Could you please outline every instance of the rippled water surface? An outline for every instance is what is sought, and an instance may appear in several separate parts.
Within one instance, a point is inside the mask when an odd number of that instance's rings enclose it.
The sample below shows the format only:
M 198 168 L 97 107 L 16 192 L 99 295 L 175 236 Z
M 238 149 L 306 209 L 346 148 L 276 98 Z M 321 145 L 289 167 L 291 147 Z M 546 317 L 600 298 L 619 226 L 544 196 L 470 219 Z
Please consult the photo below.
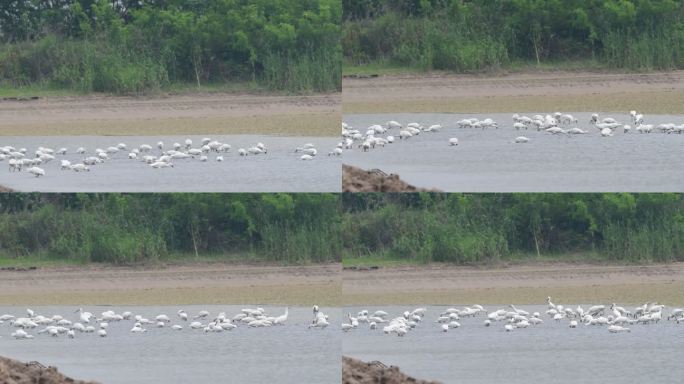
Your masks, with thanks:
M 0 162 L 0 185 L 19 191 L 61 192 L 340 192 L 341 162 L 338 157 L 327 156 L 339 140 L 335 138 L 234 135 L 230 136 L 210 136 L 215 140 L 229 144 L 233 147 L 224 157 L 224 162 L 215 162 L 216 154 L 210 154 L 207 162 L 201 162 L 197 159 L 174 160 L 175 168 L 153 169 L 145 162 L 127 159 L 128 151 L 116 154 L 108 162 L 91 167 L 91 172 L 60 171 L 60 159 L 70 160 L 74 164 L 82 161 L 83 156 L 75 153 L 77 147 L 84 147 L 91 157 L 96 148 L 104 149 L 124 142 L 130 150 L 145 144 L 153 146 L 152 155 L 160 155 L 156 145 L 158 141 L 164 141 L 166 149 L 171 149 L 174 142 L 184 144 L 185 138 L 192 138 L 195 147 L 200 146 L 203 136 L 174 136 L 154 137 L 146 136 L 124 137 L 79 136 L 29 137 L 0 137 L 0 146 L 10 145 L 19 148 L 27 148 L 30 158 L 39 146 L 47 147 L 57 150 L 64 147 L 70 152 L 65 156 L 57 155 L 57 160 L 41 165 L 46 172 L 44 177 L 37 178 L 26 172 L 8 172 L 7 160 Z M 319 152 L 313 161 L 302 161 L 294 149 L 307 143 L 313 143 Z M 258 142 L 263 142 L 269 150 L 267 155 L 240 157 L 237 153 L 238 148 L 254 147 Z
M 671 383 L 680 382 L 684 372 L 684 366 L 681 362 L 681 352 L 684 347 L 684 324 L 663 321 L 656 325 L 632 325 L 630 333 L 611 334 L 605 327 L 580 325 L 575 329 L 569 329 L 567 321 L 557 323 L 545 316 L 546 306 L 519 306 L 524 310 L 541 312 L 545 323 L 506 333 L 501 322 L 488 327 L 483 326 L 484 316 L 460 319 L 461 327 L 443 334 L 435 320 L 447 307 L 429 307 L 424 322 L 404 337 L 384 334 L 380 329 L 372 331 L 364 323 L 357 329 L 343 334 L 343 354 L 367 361 L 378 360 L 388 365 L 396 365 L 408 374 L 421 379 L 441 380 L 445 383 L 570 383 Z M 394 316 L 414 308 L 389 306 L 380 308 L 366 308 L 372 311 L 382 309 Z M 355 314 L 363 308 L 344 309 Z M 499 306 L 484 307 L 495 311 Z
M 35 361 L 58 367 L 61 372 L 74 378 L 96 380 L 103 383 L 206 383 L 210 382 L 233 383 L 340 383 L 341 339 L 339 321 L 339 309 L 320 308 L 330 316 L 331 325 L 323 330 L 307 328 L 312 318 L 311 308 L 291 308 L 287 325 L 264 328 L 252 328 L 243 325 L 233 330 L 220 333 L 206 333 L 201 330 L 193 330 L 175 316 L 179 307 L 89 307 L 84 309 L 96 314 L 111 309 L 118 313 L 129 311 L 152 319 L 159 314 L 166 314 L 172 318 L 172 324 L 184 324 L 183 331 L 147 326 L 148 332 L 141 334 L 131 334 L 132 321 L 112 322 L 107 330 L 108 336 L 102 339 L 95 334 L 77 334 L 73 340 L 63 336 L 56 338 L 30 331 L 36 336 L 34 340 L 15 340 L 9 336 L 13 329 L 7 324 L 0 324 L 0 355 L 24 361 Z M 231 317 L 245 307 L 231 306 L 186 306 L 185 309 L 190 315 L 206 308 L 213 316 L 224 310 Z M 43 315 L 59 314 L 73 321 L 79 318 L 72 307 L 41 307 L 32 309 Z M 0 314 L 25 315 L 24 308 L 0 307 Z M 264 307 L 270 315 L 276 316 L 285 312 L 283 307 Z
M 585 135 L 554 135 L 542 131 L 513 129 L 512 114 L 373 114 L 345 115 L 343 120 L 364 134 L 368 126 L 394 120 L 404 125 L 415 121 L 423 125 L 441 124 L 444 128 L 438 133 L 423 133 L 404 142 L 399 142 L 397 130 L 387 132 L 397 137 L 397 143 L 366 152 L 355 149 L 344 153 L 344 163 L 367 169 L 379 168 L 386 172 L 400 175 L 405 181 L 421 187 L 460 192 L 608 192 L 612 191 L 653 192 L 684 191 L 684 134 L 638 133 L 623 134 L 621 129 L 616 130 L 614 137 L 603 138 L 595 127 L 589 123 L 590 113 L 572 113 L 580 122 L 565 127 L 579 127 L 590 132 Z M 499 123 L 499 129 L 460 129 L 456 123 L 461 119 L 472 117 L 482 119 L 491 118 Z M 661 123 L 684 124 L 684 116 L 646 115 L 646 123 L 657 125 Z M 601 114 L 601 118 L 612 117 L 628 125 L 631 117 L 626 114 Z M 524 144 L 514 144 L 514 138 L 525 135 L 531 142 Z M 449 146 L 448 142 L 453 136 L 459 139 L 458 147 Z

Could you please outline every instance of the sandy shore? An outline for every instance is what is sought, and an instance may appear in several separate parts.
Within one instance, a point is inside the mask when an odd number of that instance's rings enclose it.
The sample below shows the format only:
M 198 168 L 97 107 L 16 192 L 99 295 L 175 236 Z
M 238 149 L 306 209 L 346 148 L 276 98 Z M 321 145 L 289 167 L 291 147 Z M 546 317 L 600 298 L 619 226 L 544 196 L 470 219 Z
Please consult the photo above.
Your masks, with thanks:
M 604 303 L 617 302 L 636 305 L 648 301 L 657 301 L 669 305 L 684 306 L 684 262 L 663 265 L 641 266 L 620 266 L 557 264 L 527 265 L 497 268 L 458 267 L 443 265 L 434 265 L 422 267 L 389 267 L 376 270 L 344 270 L 342 274 L 343 282 L 343 305 L 369 305 L 410 304 L 427 305 L 470 304 L 474 303 L 489 304 L 543 304 L 548 295 L 563 303 Z
M 395 75 L 372 78 L 344 78 L 343 83 L 343 113 L 441 112 L 466 113 L 519 112 L 587 111 L 626 112 L 635 108 L 643 113 L 674 114 L 684 113 L 684 71 L 663 72 L 644 74 L 617 74 L 582 72 L 549 71 L 500 75 L 460 75 L 441 73 Z
M 0 102 L 0 135 L 163 135 L 192 134 L 272 134 L 294 136 L 339 136 L 340 112 L 340 94 L 330 94 L 310 96 L 275 96 L 220 94 L 211 94 L 179 95 L 160 97 L 118 97 L 110 96 L 50 97 L 33 100 Z
M 273 304 L 338 306 L 340 302 L 341 285 L 339 264 L 282 267 L 277 266 L 209 264 L 148 268 L 110 267 L 95 266 L 87 267 L 43 268 L 23 271 L 0 270 L 0 305 L 170 305 L 193 304 Z

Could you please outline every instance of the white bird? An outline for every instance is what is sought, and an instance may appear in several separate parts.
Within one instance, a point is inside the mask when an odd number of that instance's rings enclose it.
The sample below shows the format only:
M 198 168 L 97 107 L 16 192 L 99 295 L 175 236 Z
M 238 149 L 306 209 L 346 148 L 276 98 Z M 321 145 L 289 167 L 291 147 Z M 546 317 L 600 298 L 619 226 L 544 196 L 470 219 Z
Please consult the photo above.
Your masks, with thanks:
M 201 310 L 195 317 L 192 318 L 195 319 L 201 318 L 203 319 L 209 316 L 209 312 L 205 310 Z
M 34 337 L 22 329 L 19 329 L 14 332 L 10 335 L 16 339 L 31 339 Z
M 458 139 L 456 138 L 450 138 L 449 141 L 450 146 L 457 146 L 458 144 Z
M 84 171 L 89 172 L 90 170 L 91 169 L 84 164 L 82 163 L 78 163 L 80 164 L 75 164 L 72 166 L 71 167 L 72 170 L 76 172 L 82 172 Z
M 151 167 L 156 169 L 165 168 L 171 168 L 175 166 L 171 163 L 160 161 L 158 161 L 151 164 L 150 165 Z
M 522 136 L 520 136 L 515 139 L 515 143 L 526 143 L 530 141 L 530 139 L 526 137 Z
M 89 323 L 91 318 L 93 317 L 92 313 L 85 311 L 84 312 L 82 308 L 80 308 L 75 312 L 78 313 L 79 313 L 79 317 L 82 322 L 85 323 Z
M 284 314 L 275 318 L 273 322 L 273 324 L 277 324 L 284 325 L 288 318 L 288 308 L 286 308 Z
M 36 177 L 44 176 L 45 174 L 45 173 L 44 169 L 35 166 L 28 168 L 27 171 L 32 174 Z
M 628 328 L 616 325 L 612 325 L 608 327 L 608 331 L 612 333 L 619 333 L 626 332 L 630 332 L 630 329 Z

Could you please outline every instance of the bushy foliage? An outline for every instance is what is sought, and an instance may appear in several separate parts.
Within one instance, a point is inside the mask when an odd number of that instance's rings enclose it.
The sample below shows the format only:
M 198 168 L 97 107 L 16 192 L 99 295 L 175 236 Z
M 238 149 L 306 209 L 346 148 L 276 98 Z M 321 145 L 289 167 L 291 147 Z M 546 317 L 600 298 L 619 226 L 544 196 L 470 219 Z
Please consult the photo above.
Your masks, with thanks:
M 610 67 L 638 69 L 668 69 L 684 67 L 684 3 L 673 0 L 406 0 L 343 0 L 343 46 L 345 59 L 352 64 L 360 64 L 387 61 L 392 64 L 427 69 L 478 70 L 500 66 L 515 61 L 534 61 L 538 63 L 571 59 L 597 60 Z
M 350 257 L 382 255 L 421 262 L 441 261 L 457 263 L 481 263 L 494 262 L 524 255 L 548 255 L 574 253 L 616 261 L 643 262 L 684 260 L 684 196 L 676 194 L 427 194 L 344 195 L 343 204 L 345 210 L 342 233 L 346 255 Z
M 50 257 L 88 262 L 134 263 L 159 260 L 173 253 L 190 254 L 239 254 L 257 259 L 291 263 L 321 262 L 339 260 L 340 250 L 340 214 L 339 197 L 331 194 L 55 194 L 26 194 L 16 193 L 0 195 L 0 253 L 6 257 L 18 257 L 35 254 L 46 254 Z
M 16 0 L 0 3 L 0 82 L 15 86 L 34 84 L 45 84 L 82 90 L 122 93 L 135 93 L 166 86 L 171 82 L 193 82 L 199 86 L 205 82 L 256 81 L 271 89 L 302 92 L 339 90 L 341 85 L 340 59 L 341 51 L 339 40 L 341 13 L 341 4 L 335 0 L 220 0 L 202 1 L 170 0 L 146 1 L 96 0 Z

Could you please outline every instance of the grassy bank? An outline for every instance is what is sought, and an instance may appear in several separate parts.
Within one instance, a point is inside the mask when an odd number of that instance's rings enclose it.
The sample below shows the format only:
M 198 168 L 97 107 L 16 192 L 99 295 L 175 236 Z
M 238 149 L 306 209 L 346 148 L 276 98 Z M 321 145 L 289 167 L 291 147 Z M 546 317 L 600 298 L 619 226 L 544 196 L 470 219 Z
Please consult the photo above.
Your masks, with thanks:
M 199 86 L 195 83 L 189 82 L 180 82 L 170 83 L 158 88 L 147 89 L 142 93 L 147 96 L 182 95 L 205 94 L 221 93 L 230 94 L 240 94 L 291 95 L 292 92 L 281 90 L 273 90 L 262 84 L 251 81 L 236 81 L 227 83 L 204 83 Z M 116 95 L 116 92 L 92 92 L 71 88 L 62 88 L 47 82 L 39 83 L 22 86 L 15 86 L 0 83 L 0 98 L 54 97 L 73 97 L 99 95 Z
M 494 267 L 492 268 L 520 265 L 528 265 L 562 263 L 593 264 L 597 265 L 608 264 L 614 265 L 619 264 L 630 264 L 630 262 L 623 262 L 612 260 L 597 252 L 569 253 L 544 254 L 528 253 L 515 253 L 503 259 L 495 262 L 479 263 L 473 263 L 472 266 Z M 358 267 L 362 268 L 371 267 L 391 267 L 410 266 L 433 265 L 440 265 L 444 263 L 432 262 L 423 262 L 422 260 L 402 258 L 387 251 L 376 254 L 356 255 L 343 256 L 342 263 L 343 267 Z
M 622 73 L 647 72 L 626 68 L 615 68 L 594 59 L 576 59 L 572 60 L 559 60 L 538 63 L 531 61 L 516 60 L 503 67 L 484 67 L 461 72 L 469 74 L 493 76 L 511 74 L 528 74 L 558 72 L 556 71 L 571 72 Z M 450 75 L 455 71 L 432 69 L 428 70 L 416 67 L 398 65 L 387 59 L 381 59 L 371 63 L 356 63 L 345 60 L 342 66 L 342 75 L 351 77 L 360 76 L 388 76 L 412 74 L 419 75 L 426 73 Z
M 269 261 L 261 255 L 257 253 L 205 253 L 197 254 L 185 252 L 186 253 L 172 253 L 161 255 L 159 258 L 142 260 L 136 262 L 124 263 L 129 266 L 152 267 L 162 267 L 172 265 L 189 265 L 228 264 L 267 264 L 272 263 L 276 265 L 303 264 L 299 262 L 290 263 L 288 260 L 276 261 Z M 40 252 L 20 257 L 11 256 L 4 254 L 0 254 L 0 268 L 30 268 L 32 267 L 41 268 L 90 266 L 97 265 L 105 267 L 123 265 L 120 263 L 108 261 L 98 262 L 92 262 L 78 258 L 65 258 L 44 252 Z

